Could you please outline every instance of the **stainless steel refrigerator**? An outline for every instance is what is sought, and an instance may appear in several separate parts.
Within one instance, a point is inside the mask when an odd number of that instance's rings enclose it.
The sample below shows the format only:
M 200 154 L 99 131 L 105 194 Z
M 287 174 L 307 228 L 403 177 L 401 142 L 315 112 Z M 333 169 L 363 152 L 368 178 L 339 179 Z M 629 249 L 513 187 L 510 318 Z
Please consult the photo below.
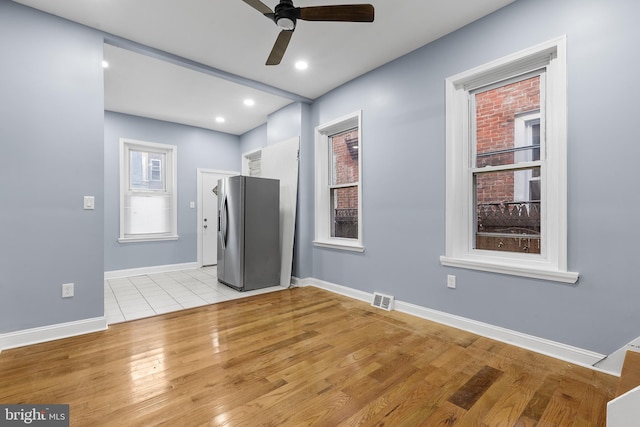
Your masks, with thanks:
M 279 217 L 280 213 L 279 202 L 280 185 L 279 180 L 244 176 L 234 176 L 218 180 L 218 208 L 217 267 L 218 281 L 240 291 L 244 291 L 279 285 L 281 260 L 279 245 Z

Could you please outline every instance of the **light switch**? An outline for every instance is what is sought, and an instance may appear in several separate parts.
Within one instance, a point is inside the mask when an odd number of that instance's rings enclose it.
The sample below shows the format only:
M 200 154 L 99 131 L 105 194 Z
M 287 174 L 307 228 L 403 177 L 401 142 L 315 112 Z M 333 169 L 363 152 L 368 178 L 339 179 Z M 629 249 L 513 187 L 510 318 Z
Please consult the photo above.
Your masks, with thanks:
M 84 196 L 84 205 L 83 205 L 85 210 L 94 210 L 95 208 L 95 200 L 94 196 Z
M 193 209 L 195 208 L 195 203 L 196 202 L 192 201 L 190 203 L 190 208 Z
M 455 289 L 456 287 L 456 276 L 454 275 L 448 275 L 447 278 L 447 286 L 448 288 Z

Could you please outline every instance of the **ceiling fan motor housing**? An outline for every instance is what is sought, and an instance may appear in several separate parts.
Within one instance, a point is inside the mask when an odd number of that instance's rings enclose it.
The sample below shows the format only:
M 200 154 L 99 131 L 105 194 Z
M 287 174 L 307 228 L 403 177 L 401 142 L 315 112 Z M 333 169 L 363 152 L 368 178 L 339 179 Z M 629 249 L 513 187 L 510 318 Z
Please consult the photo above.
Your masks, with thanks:
M 274 15 L 274 20 L 278 26 L 283 30 L 293 31 L 295 29 L 297 16 L 298 15 L 297 10 L 293 5 L 292 0 L 281 0 L 279 4 L 275 6 Z

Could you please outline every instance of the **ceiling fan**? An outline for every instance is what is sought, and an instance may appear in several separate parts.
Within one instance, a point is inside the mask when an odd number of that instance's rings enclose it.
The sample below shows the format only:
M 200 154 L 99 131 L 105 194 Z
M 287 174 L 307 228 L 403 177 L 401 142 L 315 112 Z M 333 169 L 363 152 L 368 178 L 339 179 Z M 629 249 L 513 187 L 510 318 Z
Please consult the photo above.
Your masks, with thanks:
M 373 22 L 374 18 L 374 7 L 370 4 L 333 5 L 308 7 L 294 7 L 292 0 L 280 0 L 274 12 L 260 0 L 242 0 L 246 3 L 274 22 L 281 30 L 266 62 L 266 65 L 277 65 L 281 62 L 295 28 L 297 19 L 312 21 L 355 22 Z

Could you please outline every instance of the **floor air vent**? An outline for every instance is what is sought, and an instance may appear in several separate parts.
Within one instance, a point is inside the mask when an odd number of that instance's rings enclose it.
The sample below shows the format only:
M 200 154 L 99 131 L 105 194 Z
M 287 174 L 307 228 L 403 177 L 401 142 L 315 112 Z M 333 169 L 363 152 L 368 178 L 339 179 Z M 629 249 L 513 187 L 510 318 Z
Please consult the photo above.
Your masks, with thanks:
M 389 311 L 393 309 L 393 305 L 394 297 L 392 296 L 382 294 L 378 293 L 374 293 L 373 299 L 372 306 L 381 308 L 385 310 Z

